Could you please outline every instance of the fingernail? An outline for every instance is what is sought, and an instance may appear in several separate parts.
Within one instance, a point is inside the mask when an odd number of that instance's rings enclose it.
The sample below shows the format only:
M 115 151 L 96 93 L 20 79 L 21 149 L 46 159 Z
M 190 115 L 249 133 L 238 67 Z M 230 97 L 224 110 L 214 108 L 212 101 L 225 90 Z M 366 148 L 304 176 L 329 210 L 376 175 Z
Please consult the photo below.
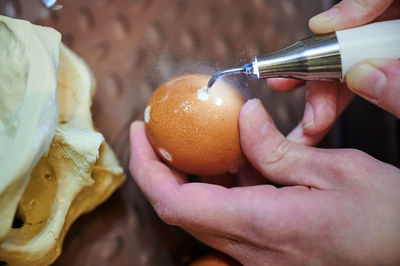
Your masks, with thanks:
M 248 101 L 247 106 L 248 107 L 246 115 L 246 119 L 249 125 L 255 132 L 259 132 L 262 136 L 264 134 L 263 129 L 268 120 L 268 118 L 259 100 L 253 99 Z
M 381 71 L 375 67 L 369 64 L 365 63 L 357 66 L 350 71 L 346 77 L 346 81 L 349 88 L 353 90 L 358 94 L 364 95 L 372 98 L 377 99 L 380 97 L 387 82 L 387 78 L 385 74 Z
M 312 126 L 314 123 L 314 111 L 312 106 L 308 101 L 305 106 L 304 114 L 302 122 L 303 128 L 306 128 Z
M 329 21 L 336 17 L 340 12 L 339 8 L 334 7 L 326 11 L 311 18 L 312 21 L 315 22 L 324 23 Z
M 303 127 L 300 123 L 295 129 L 294 128 L 286 138 L 293 142 L 300 143 L 303 135 Z

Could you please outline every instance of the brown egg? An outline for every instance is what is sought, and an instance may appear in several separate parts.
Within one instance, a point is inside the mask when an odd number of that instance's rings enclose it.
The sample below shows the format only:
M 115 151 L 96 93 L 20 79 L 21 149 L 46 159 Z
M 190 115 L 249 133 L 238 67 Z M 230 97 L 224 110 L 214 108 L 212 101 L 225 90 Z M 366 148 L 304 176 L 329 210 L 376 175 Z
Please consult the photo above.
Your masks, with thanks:
M 210 76 L 197 74 L 179 76 L 162 84 L 152 95 L 145 110 L 145 122 L 146 134 L 153 148 L 163 161 L 179 170 L 189 174 L 206 176 L 237 172 L 242 159 L 239 136 L 238 121 L 239 112 L 245 101 L 244 97 L 235 89 L 222 80 L 217 81 L 208 94 L 206 87 Z
M 206 255 L 191 263 L 189 266 L 237 266 L 242 265 L 236 261 L 228 256 L 222 253 L 212 253 L 207 255 Z

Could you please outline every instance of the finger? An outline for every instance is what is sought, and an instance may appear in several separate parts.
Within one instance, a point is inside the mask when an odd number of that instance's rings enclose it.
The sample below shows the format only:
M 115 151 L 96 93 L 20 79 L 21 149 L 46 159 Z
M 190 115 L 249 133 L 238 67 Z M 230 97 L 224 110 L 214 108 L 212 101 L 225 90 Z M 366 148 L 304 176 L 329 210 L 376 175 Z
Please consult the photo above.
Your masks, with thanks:
M 346 78 L 347 85 L 352 91 L 374 104 L 390 112 L 399 118 L 400 118 L 400 60 L 375 59 L 371 59 L 359 63 L 349 72 Z
M 157 192 L 158 187 L 162 187 L 169 188 L 173 190 L 177 189 L 178 185 L 186 182 L 186 177 L 182 174 L 175 170 L 170 168 L 160 161 L 147 139 L 143 122 L 132 122 L 130 136 L 131 148 L 130 171 L 134 179 L 153 205 L 162 195 L 152 193 Z
M 246 265 L 243 260 L 245 254 L 249 254 L 249 243 L 245 242 L 238 241 L 231 239 L 223 237 L 208 234 L 205 232 L 189 229 L 184 228 L 184 230 L 190 234 L 195 238 L 200 241 L 215 249 L 220 251 L 232 257 L 232 259 L 232 260 L 228 260 L 229 264 L 220 264 L 223 265 L 235 266 L 242 265 Z M 238 260 L 242 259 L 241 264 L 233 260 L 234 257 Z M 215 265 L 212 263 L 208 264 L 204 264 L 210 266 Z M 246 264 L 249 265 L 251 264 Z
M 228 236 L 233 238 L 236 234 L 245 234 L 245 229 L 250 221 L 248 215 L 237 215 L 249 210 L 249 206 L 245 203 L 252 195 L 256 197 L 255 193 L 240 192 L 236 189 L 228 189 L 216 185 L 200 183 L 187 183 L 181 184 L 172 170 L 160 161 L 152 149 L 146 137 L 143 122 L 134 122 L 131 126 L 131 153 L 130 170 L 134 179 L 142 190 L 162 220 L 169 224 L 183 226 L 186 228 L 205 228 L 210 232 L 220 235 Z M 277 190 L 272 186 L 265 186 L 261 195 L 267 198 L 269 191 Z
M 246 233 L 245 238 L 215 235 L 211 234 L 207 231 L 196 229 L 183 228 L 200 241 L 237 259 L 244 265 L 275 265 L 277 261 L 282 262 L 282 255 L 280 251 L 287 249 L 287 247 L 299 247 L 313 239 L 320 237 L 320 230 L 326 229 L 326 224 L 323 219 L 315 219 L 315 214 L 325 218 L 332 213 L 326 207 L 326 203 L 320 191 L 312 191 L 304 187 L 286 187 L 279 190 L 279 193 L 274 193 L 273 197 L 263 197 L 265 193 L 260 186 L 256 187 L 248 188 L 247 198 L 242 199 L 248 206 L 241 214 L 251 218 L 246 229 Z M 262 252 L 263 263 L 254 258 Z M 283 262 L 283 265 L 293 265 L 293 261 L 289 262 Z M 327 210 L 327 215 L 321 215 L 321 211 Z M 317 230 L 306 231 L 305 228 L 312 228 Z M 271 211 L 271 201 L 275 205 Z
M 333 82 L 309 82 L 306 91 L 306 102 L 302 124 L 305 134 L 316 134 L 321 132 L 327 129 L 333 122 L 335 118 L 337 111 L 337 102 L 338 84 Z
M 301 122 L 287 137 L 291 140 L 306 145 L 315 145 L 327 134 L 334 123 L 350 102 L 353 97 L 353 93 L 343 84 L 332 82 L 308 82 L 306 90 L 306 104 L 303 118 Z
M 293 142 L 285 138 L 276 128 L 271 118 L 263 107 L 259 100 L 250 100 L 244 106 L 241 111 L 239 119 L 240 136 L 243 152 L 251 163 L 266 177 L 270 180 L 279 184 L 286 185 L 300 185 L 322 189 L 330 187 L 338 181 L 334 179 L 335 173 L 335 166 L 333 162 L 339 159 L 334 152 L 306 146 Z
M 295 89 L 304 84 L 304 81 L 294 79 L 278 78 L 272 78 L 267 80 L 268 84 L 269 87 L 277 91 L 286 92 L 291 91 Z
M 369 23 L 382 14 L 392 4 L 393 0 L 344 0 L 339 3 L 327 11 L 316 16 L 310 19 L 309 26 L 312 31 L 317 34 L 322 34 L 344 29 L 363 25 Z

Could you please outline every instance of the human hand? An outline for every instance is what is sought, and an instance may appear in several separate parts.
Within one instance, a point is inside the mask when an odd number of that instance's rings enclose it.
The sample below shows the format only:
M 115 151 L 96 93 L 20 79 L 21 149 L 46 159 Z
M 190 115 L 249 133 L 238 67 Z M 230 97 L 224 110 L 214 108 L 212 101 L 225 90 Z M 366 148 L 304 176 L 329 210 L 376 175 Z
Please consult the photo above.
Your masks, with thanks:
M 315 145 L 327 133 L 337 118 L 347 106 L 355 93 L 399 117 L 400 113 L 395 110 L 399 104 L 400 92 L 400 61 L 372 59 L 361 62 L 350 71 L 346 78 L 347 85 L 331 82 L 307 82 L 306 93 L 306 105 L 302 121 L 288 136 L 290 140 L 309 145 Z M 309 24 L 312 31 L 317 34 L 322 34 L 358 26 L 372 22 L 400 18 L 400 1 L 386 0 L 367 0 L 363 1 L 353 0 L 344 0 L 329 10 L 312 18 Z M 290 91 L 304 84 L 304 82 L 286 79 L 272 79 L 268 81 L 271 88 L 281 91 Z
M 379 161 L 362 152 L 354 150 L 326 150 L 302 145 L 284 138 L 258 100 L 250 100 L 241 111 L 239 121 L 242 148 L 245 155 L 259 172 L 272 181 L 285 186 L 281 188 L 265 184 L 254 186 L 227 188 L 221 186 L 203 183 L 188 183 L 186 176 L 162 163 L 152 149 L 146 137 L 143 122 L 134 122 L 131 127 L 131 157 L 130 168 L 132 175 L 159 215 L 166 223 L 179 226 L 203 242 L 231 256 L 246 265 L 400 265 L 400 173 L 399 169 Z

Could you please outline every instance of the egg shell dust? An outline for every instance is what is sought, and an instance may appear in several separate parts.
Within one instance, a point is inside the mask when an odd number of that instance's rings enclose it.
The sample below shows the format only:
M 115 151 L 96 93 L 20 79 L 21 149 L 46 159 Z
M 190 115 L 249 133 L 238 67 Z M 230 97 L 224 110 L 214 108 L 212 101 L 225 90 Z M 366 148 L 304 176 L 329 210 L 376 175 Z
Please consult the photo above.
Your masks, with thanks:
M 152 95 L 145 110 L 145 122 L 146 134 L 154 150 L 164 162 L 186 173 L 201 176 L 209 176 L 237 172 L 242 159 L 239 136 L 238 119 L 239 113 L 245 101 L 244 97 L 235 89 L 222 80 L 217 81 L 208 94 L 206 86 L 211 76 L 196 74 L 189 74 L 177 77 L 162 84 Z

